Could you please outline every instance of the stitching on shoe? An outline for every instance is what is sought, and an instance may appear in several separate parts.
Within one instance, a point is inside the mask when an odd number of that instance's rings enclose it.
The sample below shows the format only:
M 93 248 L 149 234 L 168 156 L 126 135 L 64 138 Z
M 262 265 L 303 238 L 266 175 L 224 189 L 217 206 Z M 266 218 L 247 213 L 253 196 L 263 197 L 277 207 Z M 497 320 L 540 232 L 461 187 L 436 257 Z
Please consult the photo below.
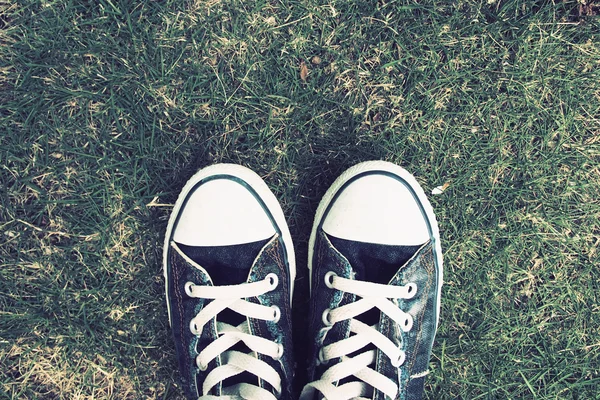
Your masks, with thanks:
M 316 298 L 316 294 L 320 286 L 321 286 L 320 279 L 318 278 L 323 260 L 324 251 L 322 241 L 321 233 L 320 232 L 317 238 L 317 259 L 316 266 L 313 262 L 313 268 L 311 272 L 313 274 L 312 279 L 314 286 L 311 291 L 313 291 L 312 296 L 313 301 L 311 301 L 312 307 L 311 313 L 312 317 L 311 326 L 316 326 L 317 322 L 317 314 L 316 310 L 317 308 L 318 302 Z
M 255 265 L 252 274 L 258 276 L 265 276 L 271 270 L 271 260 L 275 265 L 279 276 L 282 289 L 276 290 L 283 292 L 283 299 L 289 299 L 289 294 L 286 290 L 289 278 L 285 272 L 286 268 L 280 253 L 279 241 L 275 240 L 260 251 L 264 252 L 259 257 L 265 256 L 269 259 L 260 258 Z M 264 337 L 271 337 L 271 333 L 268 329 L 265 332 L 261 327 L 261 322 L 252 318 L 248 318 L 248 322 L 252 333 L 257 336 Z M 285 366 L 282 358 L 278 362 L 280 370 L 288 377 L 290 376 Z M 271 361 L 268 357 L 258 353 L 258 358 L 265 362 L 270 363 Z M 285 318 L 291 331 L 291 314 L 287 312 Z M 259 386 L 266 389 L 267 387 L 266 382 L 259 378 Z M 265 304 L 260 298 L 268 295 L 256 296 L 256 302 L 263 305 Z M 289 383 L 287 389 L 282 389 L 282 394 L 289 390 Z M 275 304 L 275 301 L 270 301 L 269 304 Z M 252 302 L 254 298 L 248 300 Z
M 182 304 L 182 298 L 180 292 L 176 289 L 175 294 L 177 302 L 177 307 L 179 312 L 180 330 L 180 335 L 182 342 L 184 338 L 184 330 L 183 326 L 184 314 Z M 174 268 L 173 269 L 175 280 L 175 289 L 180 285 L 181 272 L 177 265 L 177 260 L 176 255 L 171 251 L 171 263 Z M 184 359 L 186 364 L 189 364 L 190 358 L 188 352 L 184 350 Z
M 311 294 L 309 302 L 308 313 L 309 314 L 307 329 L 311 332 L 307 341 L 309 354 L 309 359 L 307 372 L 307 376 L 309 379 L 313 379 L 317 367 L 315 361 L 318 347 L 318 335 L 315 333 L 318 332 L 317 310 L 318 304 L 316 293 L 318 293 L 319 283 L 318 277 L 322 258 L 321 234 L 318 230 L 314 244 L 315 248 L 313 255 L 312 269 L 310 272 L 311 276 L 310 279 L 313 287 L 309 288 Z
M 287 273 L 287 269 L 283 260 L 282 253 L 281 245 L 278 240 L 273 242 L 271 246 L 268 250 L 268 253 L 272 253 L 271 256 L 277 266 L 279 274 L 278 275 L 281 280 L 281 290 L 283 293 L 283 301 L 288 301 L 285 299 L 289 299 L 289 294 L 288 290 L 290 277 Z M 292 325 L 291 313 L 287 312 L 285 318 L 287 323 L 290 328 Z
M 279 246 L 279 242 L 278 240 L 273 242 L 267 250 L 267 251 L 271 256 L 281 271 L 282 273 L 283 271 L 283 264 L 284 264 L 282 259 L 280 256 Z
M 416 379 L 424 377 L 428 375 L 429 374 L 429 370 L 425 370 L 425 371 L 415 374 L 411 375 L 410 377 L 411 381 L 412 379 Z
M 427 272 L 427 284 L 424 293 L 426 295 L 424 308 L 419 318 L 419 322 L 418 327 L 422 328 L 423 324 L 422 323 L 426 313 L 425 310 L 427 306 L 428 300 L 428 294 L 431 288 L 433 281 L 431 274 L 432 271 L 430 259 L 432 256 L 433 247 L 429 245 L 429 248 L 423 253 L 418 261 L 417 265 L 413 266 L 413 271 L 417 269 L 421 264 Z M 413 355 L 415 355 L 410 363 L 410 371 L 414 366 L 415 361 L 416 363 L 416 358 L 417 350 L 420 345 L 422 338 L 422 329 L 419 329 L 413 350 Z
M 257 262 L 251 266 L 249 281 L 254 281 L 255 278 L 266 275 L 265 270 L 266 269 L 263 256 L 272 257 L 270 252 L 271 248 L 267 247 L 262 249 L 259 253 Z M 261 328 L 261 324 L 256 320 L 247 316 L 246 320 L 250 331 L 254 336 L 265 337 Z M 258 304 L 265 305 L 261 299 L 262 296 L 257 296 L 255 297 L 247 298 L 247 301 Z M 263 361 L 268 362 L 265 356 L 260 353 L 256 355 L 258 359 Z M 258 387 L 265 388 L 263 379 L 258 378 Z M 220 385 L 222 386 L 222 381 Z
M 267 336 L 263 334 L 259 321 L 252 318 L 247 318 L 250 330 L 254 336 L 265 337 Z M 258 359 L 268 363 L 266 356 L 263 355 L 258 352 L 257 357 Z M 265 388 L 265 383 L 262 379 L 258 378 L 258 383 L 260 388 Z M 263 304 L 257 296 L 257 304 Z
M 385 356 L 384 358 L 380 349 L 376 349 L 376 360 L 375 364 L 378 371 L 384 369 L 388 369 L 388 364 L 392 364 Z M 381 333 L 388 337 L 389 337 L 392 326 L 388 317 L 384 315 L 380 319 L 381 329 Z M 373 398 L 380 398 L 381 392 L 377 389 L 374 390 Z M 394 370 L 393 366 L 391 370 Z

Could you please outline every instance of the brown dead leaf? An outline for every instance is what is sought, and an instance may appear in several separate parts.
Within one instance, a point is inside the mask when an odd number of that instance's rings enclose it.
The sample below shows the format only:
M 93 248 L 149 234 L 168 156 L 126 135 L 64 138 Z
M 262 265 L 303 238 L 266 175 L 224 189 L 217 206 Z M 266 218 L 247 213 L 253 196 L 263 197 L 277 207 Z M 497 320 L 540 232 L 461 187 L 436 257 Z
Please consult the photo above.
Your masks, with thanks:
M 450 185 L 450 182 L 445 182 L 443 185 L 435 187 L 432 191 L 431 194 L 434 195 L 439 195 L 443 193 Z
M 315 57 L 312 57 L 311 61 L 314 65 L 318 65 L 321 64 L 321 58 L 318 56 L 313 56 Z
M 306 80 L 308 73 L 308 68 L 305 62 L 303 60 L 300 65 L 300 77 L 302 81 L 306 82 Z

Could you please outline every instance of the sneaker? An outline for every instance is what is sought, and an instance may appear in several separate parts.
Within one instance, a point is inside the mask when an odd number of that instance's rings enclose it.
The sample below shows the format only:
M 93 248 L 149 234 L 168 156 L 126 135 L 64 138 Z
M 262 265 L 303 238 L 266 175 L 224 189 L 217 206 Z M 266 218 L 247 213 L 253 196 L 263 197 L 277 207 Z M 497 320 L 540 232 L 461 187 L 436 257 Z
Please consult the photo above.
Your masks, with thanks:
M 292 397 L 293 359 L 291 324 L 291 302 L 295 272 L 294 252 L 290 234 L 281 208 L 272 192 L 257 174 L 242 166 L 227 164 L 218 164 L 200 170 L 185 185 L 174 207 L 166 230 L 163 257 L 167 305 L 184 392 L 189 399 L 212 399 L 218 397 L 237 399 L 286 399 Z
M 309 365 L 308 378 L 310 383 L 305 386 L 301 395 L 302 400 L 325 398 L 331 400 L 359 398 L 380 399 L 421 399 L 433 342 L 439 318 L 442 280 L 442 255 L 437 224 L 431 205 L 413 176 L 399 166 L 381 161 L 360 163 L 344 172 L 326 193 L 319 205 L 310 239 L 308 260 L 311 292 L 309 327 L 309 360 L 315 360 Z

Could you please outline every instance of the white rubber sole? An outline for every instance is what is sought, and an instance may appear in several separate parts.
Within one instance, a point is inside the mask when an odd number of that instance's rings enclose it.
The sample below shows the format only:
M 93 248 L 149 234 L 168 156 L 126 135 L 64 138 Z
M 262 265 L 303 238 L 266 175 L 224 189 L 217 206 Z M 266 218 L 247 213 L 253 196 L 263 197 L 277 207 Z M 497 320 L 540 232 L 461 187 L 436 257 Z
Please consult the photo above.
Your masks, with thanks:
M 168 294 L 167 260 L 169 244 L 175 222 L 183 204 L 189 193 L 199 182 L 213 176 L 220 175 L 228 176 L 236 178 L 244 182 L 252 188 L 264 203 L 264 204 L 271 214 L 282 236 L 288 262 L 290 275 L 290 306 L 292 301 L 296 271 L 295 254 L 291 235 L 282 210 L 278 200 L 260 176 L 250 169 L 240 165 L 232 164 L 216 164 L 204 168 L 195 173 L 186 183 L 180 193 L 171 213 L 167 227 L 163 247 L 163 274 L 165 278 L 165 289 L 167 305 L 169 312 L 169 322 L 171 322 L 170 309 Z
M 334 182 L 327 191 L 320 202 L 316 212 L 308 246 L 309 287 L 312 292 L 312 265 L 314 248 L 317 232 L 325 212 L 333 199 L 346 182 L 358 175 L 368 172 L 375 172 L 379 171 L 388 173 L 397 176 L 403 180 L 409 185 L 421 204 L 431 227 L 432 239 L 434 243 L 437 264 L 439 268 L 438 283 L 437 311 L 436 330 L 439 322 L 441 303 L 441 291 L 443 283 L 443 267 L 442 252 L 438 225 L 431 205 L 423 190 L 412 174 L 401 167 L 392 163 L 384 161 L 368 161 L 357 164 L 343 172 Z

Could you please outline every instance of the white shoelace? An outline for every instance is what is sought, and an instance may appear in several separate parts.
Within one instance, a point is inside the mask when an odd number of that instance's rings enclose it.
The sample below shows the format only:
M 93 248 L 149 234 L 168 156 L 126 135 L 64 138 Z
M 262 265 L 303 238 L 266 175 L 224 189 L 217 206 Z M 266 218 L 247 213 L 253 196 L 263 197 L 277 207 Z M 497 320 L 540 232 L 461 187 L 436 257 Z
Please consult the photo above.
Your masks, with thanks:
M 327 369 L 319 379 L 305 386 L 300 397 L 303 400 L 312 399 L 314 392 L 318 390 L 327 400 L 343 400 L 361 398 L 372 394 L 372 387 L 378 390 L 394 400 L 399 392 L 397 382 L 370 368 L 375 362 L 376 350 L 365 351 L 353 357 L 348 357 L 371 343 L 390 359 L 393 366 L 398 367 L 404 363 L 405 355 L 404 351 L 388 338 L 377 330 L 377 325 L 370 326 L 353 318 L 374 308 L 378 309 L 396 323 L 406 333 L 412 328 L 413 320 L 409 313 L 402 312 L 394 302 L 398 299 L 410 299 L 417 293 L 417 286 L 413 282 L 403 286 L 386 285 L 343 278 L 330 271 L 325 276 L 325 284 L 330 288 L 361 297 L 358 301 L 333 309 L 326 309 L 322 316 L 325 327 L 321 329 L 320 335 L 322 344 L 328 332 L 335 323 L 350 319 L 350 330 L 354 335 L 320 348 L 319 363 L 324 364 L 339 357 L 341 361 Z M 336 382 L 353 375 L 357 380 L 336 386 Z
M 281 379 L 277 371 L 268 364 L 255 356 L 259 353 L 279 360 L 283 354 L 283 346 L 264 338 L 252 335 L 246 321 L 236 326 L 217 321 L 216 330 L 218 338 L 206 346 L 196 357 L 196 364 L 200 370 L 205 371 L 209 363 L 217 357 L 221 357 L 221 364 L 208 373 L 203 383 L 199 400 L 218 399 L 263 399 L 276 400 L 276 396 L 266 389 L 247 383 L 243 383 L 223 388 L 223 396 L 208 395 L 215 386 L 226 379 L 247 371 L 271 385 L 279 395 L 281 391 Z M 205 325 L 211 321 L 222 311 L 228 308 L 246 317 L 275 322 L 279 320 L 282 311 L 276 306 L 271 307 L 249 302 L 243 299 L 262 295 L 275 289 L 278 284 L 277 274 L 270 273 L 261 281 L 225 286 L 200 286 L 188 281 L 185 286 L 186 294 L 191 297 L 213 300 L 190 321 L 190 330 L 196 335 L 200 335 Z M 247 354 L 230 349 L 239 342 L 243 342 L 254 354 Z

